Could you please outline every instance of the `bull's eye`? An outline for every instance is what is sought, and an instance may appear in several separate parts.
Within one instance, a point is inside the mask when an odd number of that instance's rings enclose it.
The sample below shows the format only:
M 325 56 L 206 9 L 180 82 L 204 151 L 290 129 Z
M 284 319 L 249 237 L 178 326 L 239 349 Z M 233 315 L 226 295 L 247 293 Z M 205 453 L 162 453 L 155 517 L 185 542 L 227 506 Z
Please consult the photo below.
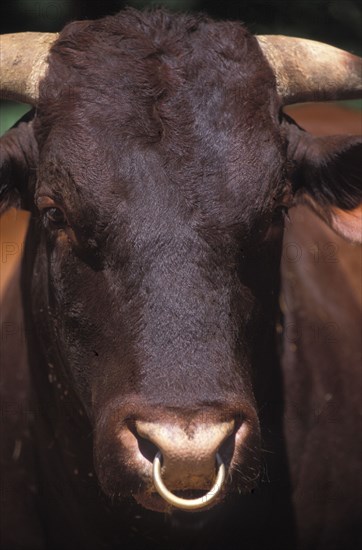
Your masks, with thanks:
M 61 207 L 58 206 L 52 198 L 45 196 L 39 196 L 36 202 L 39 209 L 41 213 L 42 219 L 46 226 L 56 228 L 62 228 L 67 223 L 65 215 Z
M 54 226 L 60 227 L 65 224 L 65 217 L 61 209 L 60 209 L 56 207 L 51 207 L 53 208 L 48 208 L 43 210 L 43 216 L 46 221 Z

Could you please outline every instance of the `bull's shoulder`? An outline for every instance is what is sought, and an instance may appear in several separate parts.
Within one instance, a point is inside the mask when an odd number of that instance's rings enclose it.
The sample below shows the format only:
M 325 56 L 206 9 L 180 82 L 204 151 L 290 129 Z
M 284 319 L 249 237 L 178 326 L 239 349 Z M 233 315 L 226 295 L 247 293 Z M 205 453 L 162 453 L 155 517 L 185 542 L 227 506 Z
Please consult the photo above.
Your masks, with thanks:
M 340 354 L 349 353 L 346 344 L 350 342 L 349 352 L 359 348 L 360 338 L 359 330 L 362 301 L 360 278 L 361 272 L 361 245 L 351 244 L 335 233 L 307 207 L 300 206 L 291 212 L 291 220 L 286 228 L 283 246 L 282 263 L 282 306 L 285 317 L 290 323 L 297 323 L 304 326 L 304 332 L 311 323 L 324 325 L 320 329 L 324 334 L 316 334 L 309 347 L 315 352 L 320 349 L 325 354 L 333 348 L 333 356 L 337 353 L 339 365 L 345 369 L 356 363 L 356 359 L 351 356 L 349 361 L 340 362 Z M 286 335 L 286 344 L 292 337 L 290 331 Z M 299 339 L 296 334 L 294 339 Z
M 361 403 L 358 395 L 361 382 L 361 311 L 362 307 L 361 284 L 361 246 L 349 243 L 337 235 L 306 207 L 298 207 L 291 215 L 291 221 L 286 230 L 282 258 L 282 282 L 281 305 L 284 320 L 283 341 L 283 365 L 290 407 L 301 407 L 300 416 L 306 426 L 315 427 L 315 416 L 320 419 L 320 411 L 324 411 L 326 423 L 329 417 L 339 417 L 333 428 L 344 430 L 343 437 L 352 429 L 353 421 L 359 418 Z
M 282 361 L 285 387 L 285 427 L 297 518 L 306 546 L 310 540 L 319 540 L 322 548 L 335 548 L 335 541 L 347 548 L 352 548 L 361 511 L 361 498 L 355 488 L 361 475 L 360 451 L 361 441 L 360 430 L 361 406 L 360 398 L 361 378 L 361 288 L 360 284 L 361 262 L 361 246 L 348 243 L 334 233 L 305 206 L 291 213 L 291 220 L 285 235 L 282 265 L 282 308 L 284 316 L 283 349 Z M 334 527 L 325 529 L 326 524 Z
M 22 422 L 21 410 L 28 399 L 29 375 L 27 363 L 26 343 L 20 285 L 20 272 L 22 244 L 26 228 L 25 220 L 20 219 L 15 210 L 8 212 L 0 218 L 1 234 L 1 265 L 0 276 L 1 284 L 0 288 L 1 310 L 1 369 L 0 390 L 2 399 L 3 415 L 7 416 L 6 421 L 7 432 L 11 428 L 16 431 L 16 425 Z
M 30 403 L 30 385 L 20 288 L 20 259 L 14 261 L 5 286 L 2 290 L 1 305 L 1 358 L 0 393 L 1 411 L 0 424 L 2 484 L 1 491 L 1 542 L 3 548 L 43 548 L 42 535 L 36 512 L 37 485 L 35 477 L 33 440 L 31 428 L 35 416 Z

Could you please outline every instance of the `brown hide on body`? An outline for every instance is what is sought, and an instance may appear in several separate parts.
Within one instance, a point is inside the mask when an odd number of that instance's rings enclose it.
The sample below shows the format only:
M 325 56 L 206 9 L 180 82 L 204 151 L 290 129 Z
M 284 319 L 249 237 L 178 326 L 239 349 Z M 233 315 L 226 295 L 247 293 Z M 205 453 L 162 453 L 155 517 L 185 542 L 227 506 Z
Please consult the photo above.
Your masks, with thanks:
M 297 520 L 303 548 L 312 548 L 311 541 L 319 541 L 321 548 L 338 549 L 342 540 L 344 548 L 354 548 L 358 537 L 354 520 L 361 511 L 361 472 L 360 467 L 361 431 L 358 427 L 362 413 L 360 393 L 357 389 L 362 387 L 361 359 L 361 314 L 362 304 L 361 281 L 361 245 L 347 243 L 305 206 L 290 210 L 290 221 L 287 225 L 283 247 L 282 266 L 283 288 L 281 298 L 281 307 L 284 318 L 284 351 L 282 360 L 286 398 L 285 425 L 289 458 Z M 349 488 L 355 485 L 357 490 L 352 495 Z

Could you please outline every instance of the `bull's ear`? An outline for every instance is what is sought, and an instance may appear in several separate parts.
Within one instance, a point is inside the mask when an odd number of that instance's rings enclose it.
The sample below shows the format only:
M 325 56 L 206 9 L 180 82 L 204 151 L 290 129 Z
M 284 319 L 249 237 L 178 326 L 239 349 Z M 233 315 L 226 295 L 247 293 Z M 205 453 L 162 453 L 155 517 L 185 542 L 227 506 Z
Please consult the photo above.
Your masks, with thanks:
M 309 134 L 298 129 L 298 139 L 293 148 L 294 171 L 293 182 L 296 202 L 306 202 L 338 233 L 351 241 L 362 242 L 362 187 L 361 183 L 362 171 L 362 140 L 360 136 L 340 136 L 314 137 Z
M 27 209 L 29 208 L 29 193 L 28 184 L 30 179 L 35 173 L 37 163 L 38 151 L 36 141 L 33 134 L 32 122 L 21 122 L 18 126 L 9 130 L 0 140 L 0 213 L 4 212 L 10 206 Z

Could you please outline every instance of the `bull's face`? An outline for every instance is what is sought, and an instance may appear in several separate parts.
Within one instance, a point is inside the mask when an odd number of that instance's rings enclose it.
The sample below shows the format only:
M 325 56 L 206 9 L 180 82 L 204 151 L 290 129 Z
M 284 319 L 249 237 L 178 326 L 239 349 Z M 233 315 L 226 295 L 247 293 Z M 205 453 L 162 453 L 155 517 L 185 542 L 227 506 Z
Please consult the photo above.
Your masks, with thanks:
M 173 85 L 170 76 L 161 76 L 159 85 L 166 89 L 164 99 L 159 101 L 129 72 L 117 97 L 98 94 L 102 107 L 81 100 L 87 89 L 75 91 L 71 108 L 64 103 L 59 116 L 54 115 L 54 105 L 40 104 L 35 130 L 41 148 L 34 202 L 38 210 L 41 238 L 35 270 L 41 274 L 35 284 L 44 288 L 44 308 L 48 308 L 53 342 L 58 342 L 59 361 L 74 379 L 75 386 L 95 426 L 95 454 L 99 479 L 108 494 L 135 492 L 142 503 L 151 486 L 152 463 L 157 449 L 162 452 L 164 481 L 170 490 L 206 490 L 212 486 L 217 452 L 243 490 L 250 490 L 258 476 L 259 429 L 251 373 L 269 367 L 261 362 L 270 360 L 270 335 L 274 328 L 271 308 L 277 293 L 278 254 L 273 237 L 286 183 L 284 171 L 283 142 L 278 129 L 277 98 L 261 80 L 259 97 L 246 89 L 242 104 L 238 90 L 243 81 L 238 74 L 226 89 L 218 84 L 220 70 L 215 72 L 206 91 L 203 73 Z M 152 77 L 160 64 L 160 60 L 140 64 L 143 79 Z M 256 71 L 249 69 L 249 82 L 256 86 Z M 265 62 L 265 72 L 273 77 Z M 39 310 L 38 297 L 33 307 Z
M 33 126 L 18 131 L 28 133 L 38 148 L 35 185 L 29 185 L 24 201 L 37 218 L 31 227 L 36 243 L 32 276 L 33 311 L 44 353 L 74 388 L 95 428 L 94 449 L 96 470 L 103 490 L 111 496 L 133 494 L 139 502 L 150 508 L 164 510 L 168 503 L 155 496 L 152 465 L 158 451 L 162 461 L 162 478 L 168 489 L 184 496 L 196 496 L 212 487 L 216 468 L 226 467 L 229 473 L 224 489 L 231 485 L 245 492 L 253 488 L 259 472 L 259 432 L 258 407 L 260 383 L 271 368 L 283 215 L 297 186 L 302 187 L 300 170 L 294 184 L 288 169 L 288 146 L 297 160 L 305 157 L 298 130 L 282 119 L 273 75 L 254 38 L 233 24 L 226 34 L 223 26 L 216 26 L 210 38 L 202 25 L 192 42 L 190 35 L 169 51 L 156 52 L 143 31 L 132 43 L 132 56 L 127 55 L 129 45 L 118 44 L 117 56 L 109 39 L 110 55 L 99 49 L 99 43 L 80 31 L 79 44 L 65 32 L 54 50 L 49 72 L 40 89 L 40 100 Z M 215 51 L 215 39 L 221 50 Z

